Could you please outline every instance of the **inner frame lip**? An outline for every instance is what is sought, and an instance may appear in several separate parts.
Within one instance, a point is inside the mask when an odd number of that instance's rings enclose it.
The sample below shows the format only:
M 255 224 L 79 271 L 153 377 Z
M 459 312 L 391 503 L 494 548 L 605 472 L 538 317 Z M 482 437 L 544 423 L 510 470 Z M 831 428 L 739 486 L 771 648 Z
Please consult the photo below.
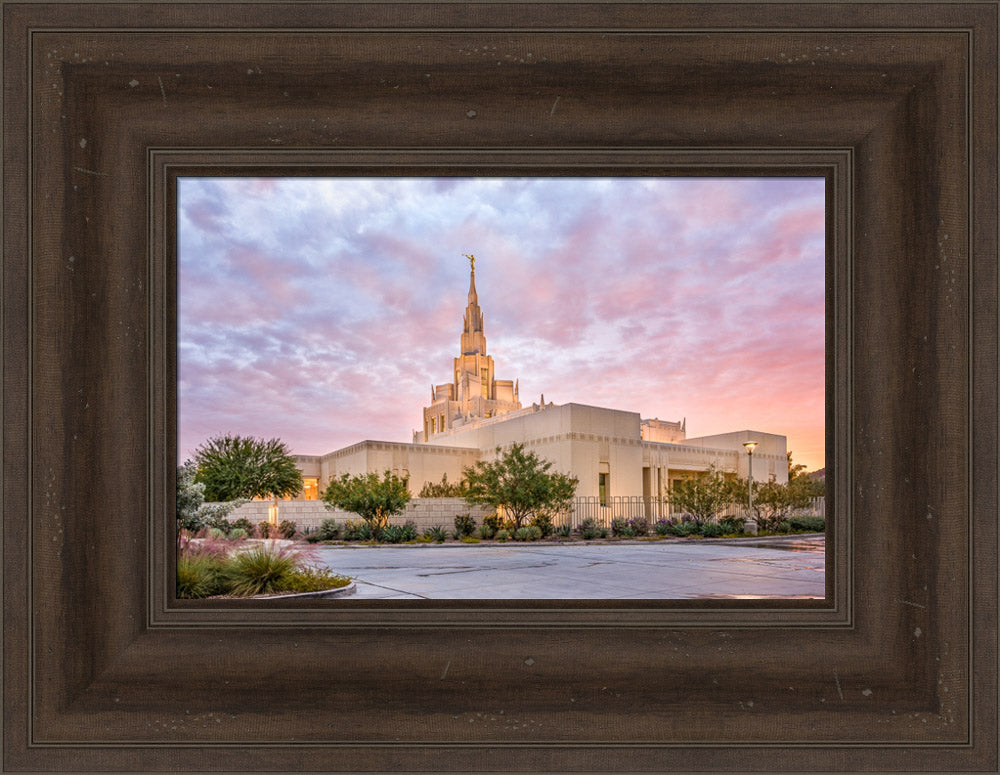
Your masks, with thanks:
M 850 433 L 836 433 L 835 418 L 841 417 L 839 427 L 850 428 L 851 242 L 850 238 L 853 149 L 662 149 L 634 148 L 536 149 L 351 149 L 321 150 L 205 148 L 201 149 L 149 148 L 147 152 L 148 194 L 147 294 L 151 342 L 148 374 L 151 394 L 149 426 L 165 429 L 166 449 L 150 443 L 150 492 L 164 495 L 159 502 L 151 495 L 148 511 L 150 569 L 146 616 L 150 626 L 253 626 L 330 625 L 397 627 L 682 627 L 853 627 L 853 569 L 850 534 L 853 521 L 848 497 Z M 172 540 L 173 520 L 177 449 L 177 179 L 185 177 L 815 177 L 826 181 L 826 302 L 825 373 L 827 498 L 824 598 L 597 600 L 299 600 L 286 602 L 181 600 L 175 598 L 176 542 Z

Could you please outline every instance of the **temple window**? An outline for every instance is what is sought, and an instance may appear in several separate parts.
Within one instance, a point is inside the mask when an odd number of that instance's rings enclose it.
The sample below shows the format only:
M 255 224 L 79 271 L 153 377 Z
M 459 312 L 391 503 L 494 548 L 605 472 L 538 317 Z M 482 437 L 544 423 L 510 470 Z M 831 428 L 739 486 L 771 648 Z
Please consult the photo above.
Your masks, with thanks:
M 598 481 L 599 497 L 600 506 L 607 506 L 609 478 L 609 474 L 605 473 L 599 473 Z
M 434 435 L 437 431 L 436 430 L 436 418 L 431 418 L 430 423 L 430 433 Z
M 318 500 L 318 477 L 303 477 L 303 500 Z

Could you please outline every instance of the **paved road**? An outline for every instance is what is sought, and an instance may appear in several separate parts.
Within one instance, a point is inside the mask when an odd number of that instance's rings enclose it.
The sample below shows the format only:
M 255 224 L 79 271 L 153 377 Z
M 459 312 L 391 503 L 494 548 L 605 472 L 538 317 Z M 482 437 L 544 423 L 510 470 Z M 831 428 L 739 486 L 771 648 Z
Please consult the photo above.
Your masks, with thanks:
M 745 539 L 738 542 L 678 541 L 637 541 L 617 543 L 599 543 L 471 545 L 462 544 L 394 546 L 323 546 L 317 549 L 319 558 L 336 572 L 356 578 L 359 598 L 404 599 L 672 599 L 704 597 L 824 597 L 823 536 L 804 536 L 791 539 Z

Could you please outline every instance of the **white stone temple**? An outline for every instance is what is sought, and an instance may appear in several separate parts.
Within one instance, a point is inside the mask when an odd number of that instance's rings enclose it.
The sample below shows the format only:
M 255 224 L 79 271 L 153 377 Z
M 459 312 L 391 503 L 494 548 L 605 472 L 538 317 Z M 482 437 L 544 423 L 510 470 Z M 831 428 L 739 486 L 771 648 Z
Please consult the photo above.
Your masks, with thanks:
M 427 482 L 438 483 L 446 473 L 449 482 L 459 482 L 463 468 L 483 459 L 494 459 L 496 448 L 518 443 L 555 464 L 552 469 L 578 477 L 577 496 L 596 496 L 602 500 L 616 496 L 662 496 L 673 482 L 713 466 L 745 478 L 748 473 L 748 456 L 743 442 L 758 442 L 753 454 L 753 474 L 756 481 L 787 482 L 787 439 L 783 435 L 754 430 L 740 430 L 699 438 L 686 438 L 686 420 L 642 419 L 639 412 L 569 403 L 558 405 L 544 400 L 525 406 L 520 402 L 517 380 L 496 380 L 493 359 L 487 352 L 482 313 L 475 284 L 474 257 L 470 258 L 470 283 L 458 356 L 453 359 L 452 381 L 438 384 L 431 389 L 431 403 L 422 410 L 421 425 L 409 443 L 367 440 L 319 456 L 295 455 L 305 481 L 304 500 L 316 499 L 330 480 L 343 474 L 391 471 L 408 479 L 411 493 L 416 495 Z

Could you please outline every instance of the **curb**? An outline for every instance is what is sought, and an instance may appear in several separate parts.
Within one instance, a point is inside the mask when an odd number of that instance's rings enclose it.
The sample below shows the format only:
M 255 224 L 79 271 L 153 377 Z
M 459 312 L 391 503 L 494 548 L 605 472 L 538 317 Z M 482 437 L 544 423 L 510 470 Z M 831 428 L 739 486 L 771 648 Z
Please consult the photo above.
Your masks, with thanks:
M 249 598 L 255 600 L 279 600 L 302 599 L 329 599 L 350 596 L 357 592 L 356 582 L 352 581 L 346 586 L 333 589 L 308 592 L 277 595 L 269 595 L 257 596 Z

